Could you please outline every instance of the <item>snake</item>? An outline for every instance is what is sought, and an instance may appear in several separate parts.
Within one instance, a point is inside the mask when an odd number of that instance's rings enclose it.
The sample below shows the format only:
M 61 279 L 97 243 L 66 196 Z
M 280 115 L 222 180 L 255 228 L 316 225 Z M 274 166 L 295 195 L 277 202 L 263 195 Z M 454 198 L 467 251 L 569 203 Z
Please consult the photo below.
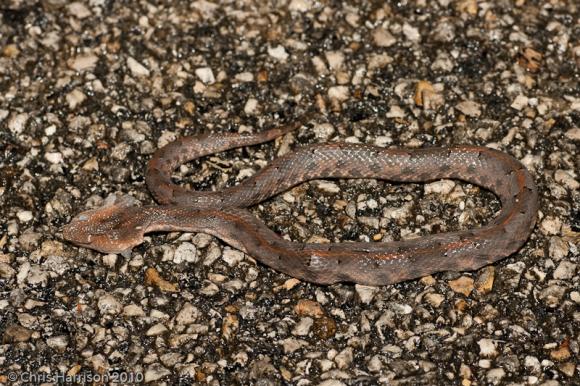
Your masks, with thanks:
M 144 242 L 144 235 L 151 232 L 172 232 L 176 231 L 205 233 L 216 237 L 273 269 L 300 280 L 323 285 L 344 282 L 375 286 L 388 285 L 446 271 L 473 271 L 512 255 L 524 245 L 535 226 L 538 209 L 538 191 L 532 176 L 523 164 L 509 154 L 487 147 L 467 145 L 405 149 L 346 142 L 329 142 L 302 146 L 276 158 L 253 175 L 232 186 L 216 191 L 192 191 L 172 182 L 172 174 L 176 168 L 187 162 L 222 151 L 271 141 L 301 127 L 301 122 L 295 122 L 256 133 L 211 133 L 182 137 L 159 148 L 148 162 L 145 180 L 149 190 L 159 205 L 142 205 L 129 195 L 110 195 L 102 207 L 81 212 L 62 228 L 63 238 L 79 246 L 105 253 L 130 253 L 132 248 Z M 402 183 L 422 183 L 444 179 L 461 180 L 489 190 L 499 198 L 502 209 L 485 225 L 467 230 L 430 234 L 419 238 L 396 241 L 309 243 L 287 240 L 266 226 L 248 208 L 299 184 L 313 179 L 376 179 Z

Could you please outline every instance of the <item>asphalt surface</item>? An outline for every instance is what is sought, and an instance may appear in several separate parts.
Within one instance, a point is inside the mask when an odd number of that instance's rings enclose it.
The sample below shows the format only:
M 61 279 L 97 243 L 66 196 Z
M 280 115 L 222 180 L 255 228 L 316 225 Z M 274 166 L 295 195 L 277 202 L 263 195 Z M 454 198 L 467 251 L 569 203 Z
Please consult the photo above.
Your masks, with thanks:
M 38 384 L 52 381 L 230 385 L 235 384 L 284 385 L 580 385 L 580 279 L 578 265 L 580 233 L 580 84 L 580 31 L 578 1 L 477 2 L 473 0 L 420 2 L 341 2 L 294 0 L 287 2 L 124 1 L 4 0 L 0 5 L 0 355 L 0 384 Z M 304 127 L 271 143 L 224 152 L 184 165 L 176 171 L 174 180 L 192 189 L 218 189 L 236 184 L 281 154 L 308 143 L 347 141 L 405 148 L 470 144 L 498 148 L 521 160 L 535 177 L 541 198 L 538 225 L 520 252 L 476 272 L 447 272 L 390 286 L 369 287 L 347 284 L 320 286 L 298 281 L 270 269 L 209 235 L 176 233 L 152 235 L 128 257 L 102 254 L 63 241 L 58 229 L 83 209 L 98 207 L 110 193 L 130 194 L 146 205 L 154 203 L 144 183 L 145 164 L 157 148 L 180 136 L 213 132 L 255 132 L 298 119 L 311 110 L 316 114 Z M 252 208 L 272 229 L 295 241 L 388 241 L 475 227 L 490 221 L 501 205 L 492 193 L 458 181 L 437 181 L 427 184 L 395 184 L 384 181 L 333 180 L 308 182 Z

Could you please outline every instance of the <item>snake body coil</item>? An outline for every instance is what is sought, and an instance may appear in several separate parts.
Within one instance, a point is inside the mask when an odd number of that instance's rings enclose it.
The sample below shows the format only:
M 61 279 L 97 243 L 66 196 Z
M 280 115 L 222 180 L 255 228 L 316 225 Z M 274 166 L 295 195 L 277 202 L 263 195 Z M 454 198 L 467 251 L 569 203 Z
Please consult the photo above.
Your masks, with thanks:
M 295 129 L 300 125 L 290 125 L 251 135 L 219 134 L 181 138 L 158 150 L 148 164 L 147 184 L 152 194 L 161 205 L 139 207 L 126 197 L 101 208 L 81 213 L 62 229 L 64 238 L 79 245 L 107 253 L 116 253 L 129 250 L 143 241 L 144 233 L 158 231 L 188 231 L 212 234 L 276 270 L 310 282 L 327 284 L 344 281 L 372 285 L 386 285 L 446 270 L 460 271 L 477 269 L 514 253 L 524 244 L 535 224 L 538 207 L 537 186 L 524 166 L 508 154 L 485 147 L 467 146 L 405 150 L 346 143 L 328 143 L 304 147 L 276 159 L 253 176 L 232 187 L 216 192 L 197 192 L 184 189 L 171 181 L 171 172 L 182 163 L 207 155 L 233 148 L 266 142 Z M 302 182 L 319 178 L 370 178 L 404 182 L 423 182 L 446 178 L 464 180 L 491 190 L 500 198 L 502 207 L 498 216 L 485 226 L 471 230 L 431 235 L 414 240 L 393 242 L 312 244 L 287 241 L 269 229 L 245 208 L 286 190 Z

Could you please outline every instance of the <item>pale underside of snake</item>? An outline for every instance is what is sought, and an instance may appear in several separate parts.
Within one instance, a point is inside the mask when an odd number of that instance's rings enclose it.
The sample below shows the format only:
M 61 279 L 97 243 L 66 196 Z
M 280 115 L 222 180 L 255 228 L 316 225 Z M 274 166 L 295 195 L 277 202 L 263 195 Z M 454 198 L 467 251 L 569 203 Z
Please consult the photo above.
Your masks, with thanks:
M 63 237 L 80 246 L 106 253 L 123 253 L 143 242 L 145 233 L 175 231 L 201 232 L 213 235 L 270 267 L 302 280 L 323 284 L 350 282 L 372 285 L 387 285 L 443 271 L 461 271 L 474 270 L 508 256 L 519 250 L 528 238 L 535 224 L 538 207 L 538 195 L 536 185 L 526 168 L 510 155 L 490 148 L 473 146 L 457 146 L 448 148 L 400 149 L 375 147 L 370 145 L 333 142 L 306 146 L 277 158 L 253 176 L 232 187 L 217 191 L 191 191 L 172 183 L 171 174 L 179 165 L 197 158 L 229 149 L 266 142 L 298 128 L 301 124 L 293 124 L 254 134 L 213 134 L 180 138 L 159 149 L 149 162 L 146 180 L 150 191 L 161 206 L 138 206 L 133 198 L 126 196 L 97 209 L 82 212 L 63 228 Z M 321 178 L 380 179 L 398 182 L 425 182 L 441 179 L 457 179 L 478 185 L 495 193 L 501 201 L 501 211 L 487 225 L 470 230 L 430 235 L 413 240 L 389 242 L 302 243 L 285 240 L 256 218 L 247 208 L 305 181 Z

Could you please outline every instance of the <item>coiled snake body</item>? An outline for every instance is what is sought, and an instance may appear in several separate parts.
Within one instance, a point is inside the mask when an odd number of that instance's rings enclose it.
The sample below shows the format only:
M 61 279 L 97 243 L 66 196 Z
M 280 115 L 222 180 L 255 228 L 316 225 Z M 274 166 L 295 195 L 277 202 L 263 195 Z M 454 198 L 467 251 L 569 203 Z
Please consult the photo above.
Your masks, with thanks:
M 304 147 L 276 159 L 253 176 L 232 187 L 216 192 L 187 190 L 171 182 L 171 172 L 182 163 L 220 151 L 269 141 L 299 127 L 295 124 L 251 135 L 235 134 L 214 134 L 181 138 L 158 150 L 149 162 L 146 181 L 151 193 L 161 205 L 139 207 L 128 195 L 97 209 L 81 213 L 63 228 L 63 237 L 78 245 L 106 253 L 121 253 L 143 242 L 144 233 L 160 231 L 179 231 L 202 232 L 216 236 L 274 269 L 303 280 L 323 284 L 345 281 L 371 285 L 386 285 L 446 270 L 460 271 L 477 269 L 514 253 L 524 244 L 535 224 L 538 207 L 537 186 L 524 166 L 508 154 L 485 147 L 463 146 L 406 150 L 382 148 L 368 145 L 344 143 L 328 143 Z M 422 182 L 445 178 L 464 180 L 491 190 L 500 198 L 502 207 L 498 216 L 485 226 L 471 230 L 431 235 L 408 241 L 364 243 L 360 242 L 318 244 L 287 241 L 268 228 L 245 208 L 286 190 L 302 182 L 318 178 L 370 178 L 404 182 Z

